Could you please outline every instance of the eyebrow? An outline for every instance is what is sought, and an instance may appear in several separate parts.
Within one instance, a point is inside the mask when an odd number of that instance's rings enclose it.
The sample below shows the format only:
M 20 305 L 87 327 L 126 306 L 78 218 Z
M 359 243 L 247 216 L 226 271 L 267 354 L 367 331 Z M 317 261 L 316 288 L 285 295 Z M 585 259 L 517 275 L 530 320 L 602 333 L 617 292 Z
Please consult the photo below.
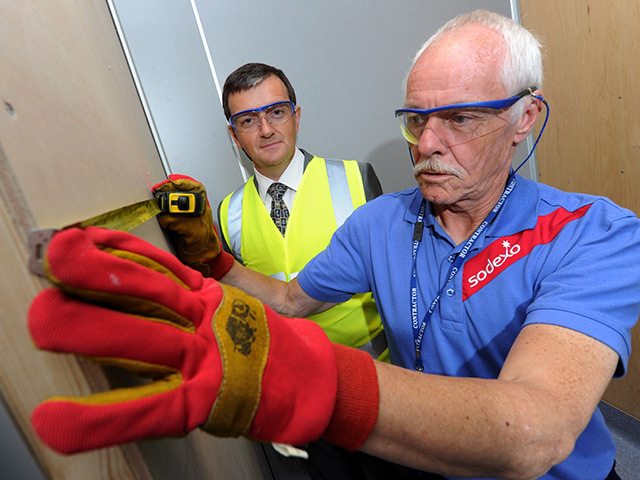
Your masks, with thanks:
M 482 100 L 474 100 L 464 99 L 466 100 L 457 101 L 454 103 L 444 103 L 440 105 L 436 105 L 432 107 L 425 108 L 420 105 L 416 103 L 407 104 L 402 108 L 412 109 L 429 110 L 435 108 L 439 108 L 444 106 L 455 105 L 465 105 L 471 103 L 475 103 L 482 102 Z

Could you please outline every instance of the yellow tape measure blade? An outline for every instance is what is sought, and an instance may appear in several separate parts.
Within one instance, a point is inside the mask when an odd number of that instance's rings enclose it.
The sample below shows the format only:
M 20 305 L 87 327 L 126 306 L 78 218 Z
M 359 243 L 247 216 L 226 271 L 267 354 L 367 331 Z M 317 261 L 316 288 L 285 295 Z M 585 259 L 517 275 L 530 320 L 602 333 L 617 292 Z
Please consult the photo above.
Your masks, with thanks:
M 35 229 L 28 231 L 29 249 L 30 247 L 29 268 L 32 273 L 39 275 L 44 275 L 44 257 L 47 246 L 57 231 L 72 228 L 82 228 L 90 226 L 102 227 L 118 231 L 129 232 L 160 213 L 176 215 L 186 215 L 195 216 L 200 215 L 204 212 L 206 205 L 206 198 L 202 193 L 186 192 L 161 192 L 153 198 L 122 207 L 58 229 L 54 228 Z
M 155 216 L 161 212 L 158 199 L 153 198 L 120 208 L 91 218 L 72 226 L 84 227 L 91 226 L 97 226 L 125 232 L 128 232 Z

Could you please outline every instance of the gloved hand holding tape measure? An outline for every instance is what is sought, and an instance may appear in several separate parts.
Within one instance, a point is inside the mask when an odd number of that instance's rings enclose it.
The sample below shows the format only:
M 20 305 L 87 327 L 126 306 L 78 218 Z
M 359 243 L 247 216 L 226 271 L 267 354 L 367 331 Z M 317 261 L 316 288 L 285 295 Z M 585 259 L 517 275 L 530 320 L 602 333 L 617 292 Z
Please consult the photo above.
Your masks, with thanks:
M 156 184 L 151 188 L 154 194 L 161 192 L 186 191 L 204 194 L 206 201 L 201 215 L 191 216 L 164 214 L 158 217 L 161 228 L 168 231 L 177 254 L 183 263 L 199 271 L 205 276 L 220 279 L 227 273 L 232 266 L 234 261 L 232 256 L 226 252 L 222 251 L 219 239 L 213 221 L 211 209 L 206 194 L 206 190 L 204 186 L 189 176 L 173 174 L 166 180 Z
M 218 283 L 183 265 L 176 257 L 128 233 L 95 227 L 65 229 L 55 235 L 46 251 L 44 262 L 46 277 L 57 287 L 44 290 L 35 298 L 29 311 L 29 330 L 36 345 L 41 349 L 79 354 L 128 369 L 152 379 L 151 383 L 80 397 L 54 397 L 37 406 L 32 415 L 33 428 L 47 445 L 62 453 L 79 452 L 152 437 L 180 435 L 198 427 L 219 436 L 244 435 L 257 440 L 303 444 L 321 437 L 352 450 L 360 447 L 375 426 L 378 409 L 378 387 L 374 364 L 367 353 L 330 343 L 322 329 L 311 320 L 283 318 L 256 299 L 236 289 Z
M 29 265 L 31 273 L 44 276 L 43 254 L 52 238 L 59 231 L 72 228 L 81 228 L 91 226 L 98 226 L 128 232 L 157 215 L 161 227 L 169 231 L 178 257 L 186 264 L 206 275 L 219 280 L 230 270 L 234 262 L 233 257 L 222 250 L 213 221 L 204 186 L 190 177 L 182 175 L 170 175 L 169 179 L 152 186 L 154 198 L 145 200 L 109 211 L 81 221 L 59 228 L 41 228 L 29 230 L 28 235 L 30 252 Z

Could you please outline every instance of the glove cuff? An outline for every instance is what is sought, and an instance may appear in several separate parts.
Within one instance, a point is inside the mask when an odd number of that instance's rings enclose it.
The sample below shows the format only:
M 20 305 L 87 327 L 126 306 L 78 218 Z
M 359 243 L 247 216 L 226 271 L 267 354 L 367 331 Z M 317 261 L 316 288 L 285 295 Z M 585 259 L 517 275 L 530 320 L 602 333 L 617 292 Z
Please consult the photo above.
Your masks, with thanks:
M 379 394 L 377 374 L 373 360 L 367 353 L 363 352 L 337 344 L 333 344 L 337 362 L 338 376 L 337 397 L 332 419 L 321 438 L 352 451 L 358 450 L 364 443 L 374 429 L 378 416 Z
M 203 262 L 209 267 L 209 276 L 214 279 L 219 280 L 227 274 L 232 267 L 234 263 L 234 257 L 226 251 L 221 250 L 219 255 L 212 260 Z

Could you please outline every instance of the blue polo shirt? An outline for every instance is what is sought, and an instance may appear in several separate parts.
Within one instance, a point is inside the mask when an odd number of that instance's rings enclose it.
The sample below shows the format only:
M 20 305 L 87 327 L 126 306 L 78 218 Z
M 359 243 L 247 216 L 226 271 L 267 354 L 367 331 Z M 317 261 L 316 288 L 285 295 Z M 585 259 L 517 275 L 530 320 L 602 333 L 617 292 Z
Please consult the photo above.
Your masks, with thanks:
M 618 206 L 606 198 L 569 193 L 517 176 L 517 183 L 497 217 L 478 237 L 462 268 L 444 290 L 425 332 L 422 350 L 425 372 L 457 377 L 496 378 L 516 337 L 525 325 L 535 323 L 553 324 L 577 330 L 601 341 L 617 352 L 620 358 L 616 376 L 625 374 L 630 348 L 631 330 L 640 313 L 640 222 L 634 213 Z M 299 285 L 309 296 L 323 301 L 342 302 L 356 293 L 372 291 L 385 326 L 392 363 L 412 369 L 415 358 L 411 311 L 410 289 L 412 262 L 412 241 L 422 195 L 418 187 L 381 196 L 357 209 L 334 235 L 328 248 L 313 259 L 298 276 Z M 418 317 L 420 321 L 445 282 L 452 263 L 464 245 L 456 246 L 435 219 L 428 203 L 423 237 L 417 252 Z M 597 409 L 590 423 L 577 442 L 572 455 L 542 478 L 547 479 L 604 479 L 613 465 L 615 445 Z

